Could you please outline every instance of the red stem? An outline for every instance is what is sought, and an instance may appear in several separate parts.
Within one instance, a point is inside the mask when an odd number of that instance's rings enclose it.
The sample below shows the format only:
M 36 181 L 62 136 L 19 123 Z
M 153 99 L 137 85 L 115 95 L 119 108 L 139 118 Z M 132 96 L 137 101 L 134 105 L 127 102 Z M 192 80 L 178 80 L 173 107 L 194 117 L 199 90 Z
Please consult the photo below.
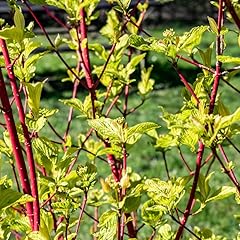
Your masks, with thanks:
M 111 57 L 113 54 L 116 47 L 116 43 L 115 42 L 112 46 L 107 59 L 99 76 L 96 82 L 95 83 L 94 89 L 95 87 L 95 89 L 97 88 L 104 73 L 106 69 Z
M 80 212 L 77 225 L 76 228 L 76 237 L 73 239 L 76 239 L 80 228 L 81 222 L 83 215 L 87 202 L 87 191 L 86 193 L 85 191 L 83 200 L 80 210 Z
M 5 40 L 1 39 L 0 40 L 0 44 L 1 46 L 6 68 L 10 82 L 18 112 L 19 119 L 22 127 L 24 138 L 24 144 L 25 146 L 27 159 L 29 167 L 29 173 L 31 188 L 31 194 L 34 198 L 33 204 L 34 220 L 34 231 L 38 231 L 40 222 L 40 213 L 39 202 L 38 189 L 36 175 L 35 164 L 29 133 L 25 120 L 25 115 L 18 88 L 15 76 L 13 72 L 13 66 L 12 66 L 8 50 L 6 44 Z
M 123 109 L 123 115 L 125 119 L 127 115 L 128 104 L 129 90 L 129 85 L 126 85 L 125 87 L 124 96 L 125 94 L 125 99 Z
M 50 11 L 47 7 L 43 6 L 43 8 L 49 17 L 51 18 L 56 22 L 63 28 L 67 29 L 68 30 L 69 28 L 65 23 L 54 14 L 54 12 Z
M 177 55 L 178 58 L 197 67 L 203 69 L 204 69 L 214 74 L 215 72 L 215 70 L 204 65 L 200 63 L 195 60 L 191 60 L 184 57 L 180 55 Z
M 212 114 L 214 110 L 215 103 L 218 90 L 219 84 L 221 77 L 221 67 L 222 63 L 217 60 L 216 63 L 215 77 L 211 94 L 209 108 L 209 114 Z M 221 35 L 221 31 L 223 24 L 223 0 L 219 0 L 218 20 L 218 34 L 216 40 L 216 56 L 217 56 L 221 55 L 223 51 L 222 46 L 223 40 L 223 36 Z
M 190 167 L 185 159 L 185 157 L 184 157 L 180 147 L 178 148 L 181 159 L 186 167 L 190 174 L 192 173 L 192 171 Z
M 107 160 L 112 172 L 114 178 L 116 182 L 120 182 L 121 177 L 119 173 L 119 169 L 118 169 L 116 161 L 115 156 L 111 154 L 107 154 Z M 105 142 L 104 145 L 105 143 L 105 147 L 110 147 L 110 144 L 109 144 Z
M 87 33 L 86 17 L 86 14 L 84 9 L 83 7 L 80 11 L 80 17 L 81 15 L 79 30 L 80 30 L 81 38 L 81 44 L 83 41 L 87 41 L 84 44 L 84 46 L 81 46 L 82 57 L 82 61 L 83 63 L 82 67 L 85 73 L 86 80 L 88 88 L 91 89 L 93 88 L 93 80 L 91 74 L 91 69 L 89 56 L 88 41 L 87 43 L 88 38 Z
M 113 100 L 107 110 L 105 116 L 108 117 L 112 109 L 117 102 L 120 96 L 118 94 Z
M 7 130 L 9 133 L 13 154 L 15 159 L 18 172 L 23 192 L 27 194 L 31 195 L 31 190 L 26 167 L 21 149 L 21 147 L 18 136 L 15 123 L 14 120 L 11 107 L 7 93 L 7 92 L 5 84 L 3 77 L 1 69 L 0 72 L 0 86 L 1 92 L 0 97 L 3 108 L 3 113 L 6 124 Z M 26 203 L 27 214 L 29 218 L 32 228 L 33 229 L 34 228 L 33 209 L 33 205 L 31 202 L 27 202 L 29 203 Z
M 230 13 L 234 21 L 239 29 L 240 29 L 240 20 L 230 0 L 224 0 L 228 10 Z
M 68 117 L 68 121 L 66 130 L 64 134 L 64 138 L 63 136 L 64 141 L 66 141 L 66 138 L 69 132 L 71 123 L 72 121 L 73 113 L 73 109 L 74 108 L 70 107 Z M 72 97 L 72 98 L 76 98 L 78 89 L 79 81 L 76 79 L 74 82 Z
M 204 151 L 205 146 L 204 145 L 201 141 L 199 141 L 199 145 L 198 152 L 196 160 L 196 168 L 194 176 L 194 178 L 190 195 L 187 206 L 182 218 L 180 227 L 178 229 L 175 240 L 179 240 L 181 237 L 187 221 L 189 216 L 190 216 L 192 207 L 193 207 L 195 195 L 196 190 L 200 172 L 202 159 Z
M 91 135 L 93 131 L 93 129 L 90 129 L 86 135 L 85 139 L 84 140 L 81 144 L 81 146 L 77 152 L 75 157 L 71 164 L 69 166 L 67 170 L 66 175 L 70 173 L 76 162 L 81 151 L 82 149 L 83 151 L 83 147 L 85 143 L 89 138 Z
M 93 78 L 92 78 L 90 61 L 89 57 L 88 38 L 87 33 L 86 14 L 84 8 L 83 8 L 81 9 L 80 10 L 80 24 L 79 29 L 81 36 L 81 41 L 79 50 L 81 55 L 82 64 L 82 68 L 85 74 L 86 81 L 87 87 L 89 90 L 91 97 L 92 106 L 93 118 L 95 118 L 96 112 L 94 101 L 96 100 L 96 95 L 95 91 Z
M 230 162 L 225 152 L 223 147 L 219 144 L 218 147 L 226 164 L 230 164 L 228 163 Z M 237 186 L 238 192 L 240 189 L 239 183 L 235 175 L 233 170 L 231 168 L 229 171 L 229 175 L 230 174 L 232 179 L 234 180 L 235 184 Z
M 180 71 L 180 70 L 175 67 L 174 67 L 178 74 L 182 82 L 193 98 L 196 100 L 197 104 L 197 106 L 200 102 L 194 91 L 188 82 Z
M 216 149 L 212 149 L 213 153 L 216 157 L 224 170 L 224 171 L 228 176 L 232 182 L 236 187 L 239 192 L 240 192 L 240 188 L 239 184 L 236 180 L 234 176 L 233 178 L 233 173 L 232 175 L 231 170 L 228 170 L 225 166 L 223 162 L 221 160 L 216 151 Z

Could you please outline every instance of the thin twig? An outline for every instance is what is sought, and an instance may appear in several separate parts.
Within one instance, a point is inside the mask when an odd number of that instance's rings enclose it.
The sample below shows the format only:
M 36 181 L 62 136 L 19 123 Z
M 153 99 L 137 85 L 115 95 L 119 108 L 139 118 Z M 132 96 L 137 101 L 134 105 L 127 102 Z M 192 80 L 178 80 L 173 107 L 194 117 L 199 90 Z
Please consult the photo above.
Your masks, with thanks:
M 230 172 L 232 170 L 227 169 L 226 167 L 219 156 L 216 151 L 216 149 L 212 149 L 214 155 L 215 155 L 224 171 L 228 176 L 234 185 L 235 185 L 239 192 L 240 192 L 240 187 L 238 183 L 235 179 Z
M 239 17 L 234 8 L 232 4 L 231 0 L 224 0 L 228 10 L 230 13 L 234 21 L 239 29 L 240 29 L 240 21 Z
M 80 212 L 78 220 L 76 227 L 76 232 L 75 230 L 76 236 L 74 239 L 76 239 L 79 231 L 80 229 L 81 222 L 83 215 L 87 202 L 87 192 L 84 192 L 84 196 L 82 204 L 80 210 Z
M 223 78 L 222 77 L 222 81 L 234 90 L 238 93 L 240 94 L 240 90 L 238 89 L 234 86 L 228 81 Z
M 185 226 L 184 225 L 184 229 L 185 229 L 190 233 L 196 238 L 199 240 L 201 240 L 201 238 L 195 234 L 192 230 Z M 170 215 L 173 220 L 180 225 L 182 225 L 181 222 L 172 215 Z
M 240 150 L 228 137 L 226 138 L 227 140 L 235 150 L 239 153 L 240 153 Z
M 181 159 L 183 162 L 185 166 L 191 175 L 192 171 L 192 170 L 188 164 L 184 156 L 180 147 L 178 147 L 179 152 Z
M 178 229 L 175 240 L 179 240 L 181 237 L 183 233 L 183 231 L 189 216 L 190 216 L 191 212 L 194 202 L 195 194 L 200 173 L 202 159 L 204 151 L 205 146 L 204 145 L 201 141 L 199 141 L 199 145 L 198 152 L 196 160 L 196 168 L 193 181 L 192 187 L 187 205 L 187 206 L 183 215 L 180 226 Z
M 164 151 L 162 151 L 162 155 L 164 162 L 165 169 L 167 174 L 168 179 L 170 179 L 170 175 L 167 162 L 166 156 L 166 152 Z
M 177 67 L 173 65 L 174 68 L 178 74 L 178 75 L 180 78 L 180 79 L 193 98 L 196 100 L 197 104 L 197 106 L 200 102 L 197 96 L 192 88 L 184 76 L 181 72 Z

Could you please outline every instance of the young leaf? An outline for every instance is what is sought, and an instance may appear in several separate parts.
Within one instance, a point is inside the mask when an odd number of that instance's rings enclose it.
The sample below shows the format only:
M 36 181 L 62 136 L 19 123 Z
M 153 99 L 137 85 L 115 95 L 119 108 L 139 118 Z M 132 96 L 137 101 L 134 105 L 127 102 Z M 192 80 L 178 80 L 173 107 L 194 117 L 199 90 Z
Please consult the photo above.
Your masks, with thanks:
M 215 34 L 218 34 L 218 29 L 216 21 L 212 18 L 208 16 L 207 18 L 211 29 Z
M 118 39 L 120 36 L 120 31 L 121 27 L 115 10 L 113 9 L 109 11 L 107 15 L 107 23 L 100 31 L 100 32 L 102 35 L 107 37 L 112 43 L 116 43 Z
M 190 54 L 192 53 L 193 48 L 200 44 L 203 33 L 208 29 L 208 26 L 198 26 L 193 28 L 188 32 L 187 32 L 182 36 L 179 39 L 178 49 L 181 50 L 185 51 Z
M 137 186 L 133 188 L 129 189 L 128 188 L 127 194 L 124 199 L 123 201 L 124 203 L 122 207 L 123 211 L 129 213 L 134 212 L 132 211 L 137 211 L 138 208 L 141 202 L 141 197 L 143 190 L 143 184 L 137 184 Z M 130 181 L 127 181 L 129 182 L 128 187 L 130 187 Z M 130 180 L 130 178 L 128 179 Z
M 143 122 L 145 123 L 140 123 L 134 126 L 127 129 L 127 136 L 126 143 L 130 144 L 134 144 L 141 136 L 142 134 L 146 134 L 147 132 L 160 127 L 159 126 L 159 125 L 155 123 L 149 122 Z
M 179 143 L 178 138 L 176 136 L 169 134 L 165 135 L 160 135 L 157 139 L 155 147 L 158 148 L 163 149 L 167 149 L 178 145 Z
M 72 99 L 64 100 L 58 100 L 64 104 L 74 108 L 78 110 L 82 113 L 85 113 L 84 105 L 83 105 L 82 101 L 76 98 L 70 98 Z
M 153 37 L 148 38 L 144 39 L 144 38 L 135 34 L 131 34 L 129 38 L 129 43 L 131 46 L 143 51 L 154 51 L 162 53 L 165 53 L 166 49 L 166 45 L 161 41 Z
M 165 208 L 158 205 L 151 199 L 144 203 L 141 209 L 141 215 L 145 223 L 151 226 L 155 226 L 161 219 L 165 211 Z
M 1 209 L 9 207 L 11 206 L 19 200 L 23 195 L 22 193 L 15 191 L 11 189 L 0 189 L 1 198 L 0 199 L 0 210 L 3 210 Z
M 14 23 L 16 27 L 22 30 L 24 30 L 25 24 L 25 20 L 23 15 L 21 11 L 18 7 L 15 8 L 14 19 Z
M 121 118 L 114 119 L 106 118 L 100 118 L 98 119 L 88 120 L 88 124 L 93 128 L 105 139 L 109 139 L 111 142 L 116 143 L 124 143 L 126 139 L 126 134 L 124 128 L 124 120 Z
M 22 42 L 24 35 L 24 31 L 21 29 L 13 26 L 9 28 L 4 28 L 0 30 L 0 37 L 4 39 L 9 39 L 14 40 L 18 42 Z
M 148 194 L 151 199 L 153 199 L 157 206 L 158 205 L 159 205 L 163 208 L 165 208 L 165 212 L 171 211 L 171 209 L 175 208 L 183 196 L 184 194 L 184 185 L 180 183 L 182 182 L 180 180 L 175 182 L 171 181 L 170 180 L 166 182 L 156 178 L 154 179 L 147 179 L 145 183 L 145 186 Z
M 175 232 L 173 231 L 172 230 L 170 225 L 169 224 L 165 224 L 161 226 L 159 227 L 161 228 L 159 228 L 155 239 L 158 240 L 174 240 L 175 238 Z
M 40 100 L 42 91 L 44 84 L 44 82 L 38 82 L 36 83 L 25 83 L 26 88 L 28 96 L 28 105 L 32 112 L 35 118 L 36 117 L 37 119 L 39 112 L 40 104 Z
M 43 116 L 40 117 L 36 119 L 27 116 L 26 118 L 26 122 L 29 129 L 33 131 L 38 132 L 45 126 L 47 119 Z
M 135 70 L 136 66 L 142 61 L 146 54 L 144 53 L 145 54 L 141 54 L 133 57 L 130 61 L 126 66 L 125 68 L 127 73 L 127 75 L 128 75 L 132 74 Z
M 217 58 L 220 62 L 225 63 L 232 63 L 239 64 L 240 62 L 240 57 L 225 56 L 220 55 L 222 56 L 217 56 Z
M 150 78 L 150 75 L 152 71 L 153 67 L 154 66 L 152 66 L 147 69 L 143 68 L 145 69 L 141 70 L 141 80 L 138 84 L 138 88 L 139 92 L 142 96 L 146 96 L 147 95 L 153 90 L 153 86 L 155 82 L 154 80 Z
M 94 186 L 96 180 L 97 170 L 96 166 L 90 163 L 86 163 L 86 165 L 85 166 L 81 165 L 78 166 L 76 171 L 79 178 L 79 181 L 77 182 L 77 186 L 83 190 L 85 191 Z
M 236 189 L 237 188 L 228 186 L 224 186 L 222 187 L 210 195 L 210 197 L 205 201 L 207 202 L 221 200 L 230 196 L 236 193 Z
M 108 210 L 101 215 L 99 219 L 99 225 L 98 223 L 99 231 L 93 235 L 99 239 L 97 240 L 115 240 L 117 223 L 117 212 L 112 210 Z

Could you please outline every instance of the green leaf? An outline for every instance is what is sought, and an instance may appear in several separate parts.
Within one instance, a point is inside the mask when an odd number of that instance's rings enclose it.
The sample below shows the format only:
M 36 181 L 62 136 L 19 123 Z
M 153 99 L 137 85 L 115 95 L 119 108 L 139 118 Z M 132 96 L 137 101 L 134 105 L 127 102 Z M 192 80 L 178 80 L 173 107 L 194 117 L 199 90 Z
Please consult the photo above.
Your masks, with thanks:
M 125 12 L 128 8 L 131 2 L 131 0 L 116 0 L 116 1 L 119 5 L 119 6 L 123 8 L 123 9 Z
M 218 135 L 220 130 L 228 129 L 229 128 L 236 122 L 240 121 L 240 106 L 233 114 L 225 116 L 216 115 L 214 123 L 214 131 L 209 142 L 212 144 Z M 223 136 L 224 139 L 227 136 Z M 224 140 L 223 138 L 222 140 Z
M 74 108 L 78 110 L 82 113 L 86 112 L 85 111 L 84 106 L 81 100 L 80 100 L 76 98 L 70 98 L 72 99 L 64 100 L 58 100 L 63 103 L 64 103 L 64 104 Z
M 15 191 L 11 189 L 0 189 L 1 198 L 0 199 L 0 210 L 3 210 L 1 209 L 9 207 L 11 206 L 16 203 L 17 203 L 17 202 L 23 195 L 22 193 Z
M 107 14 L 107 23 L 100 31 L 100 32 L 102 35 L 107 37 L 112 43 L 116 43 L 118 39 L 120 36 L 120 32 L 121 26 L 115 10 L 113 9 L 111 9 Z
M 28 96 L 28 105 L 32 112 L 34 116 L 34 117 L 38 117 L 40 105 L 40 100 L 42 91 L 44 84 L 44 82 L 39 82 L 35 83 L 23 83 L 25 84 Z
M 47 169 L 52 170 L 52 165 L 56 162 L 58 155 L 58 146 L 46 138 L 42 137 L 39 137 L 34 139 L 33 144 L 34 149 L 37 153 L 39 156 L 39 160 L 41 165 L 45 167 Z
M 74 109 L 78 110 L 81 114 L 79 117 L 93 118 L 92 117 L 92 105 L 90 96 L 86 96 L 84 102 L 76 98 L 73 98 L 65 100 L 60 100 L 60 102 L 62 102 L 64 104 L 74 108 Z M 94 101 L 96 110 L 100 105 L 101 107 L 101 103 L 98 101 Z
M 44 116 L 46 118 L 47 118 L 52 116 L 60 110 L 56 109 L 50 109 L 43 108 L 39 109 L 39 115 Z
M 88 47 L 89 47 L 90 50 L 93 50 L 96 55 L 100 58 L 104 60 L 107 60 L 107 57 L 108 55 L 103 45 L 99 43 L 89 43 Z
M 228 186 L 224 186 L 222 187 L 210 195 L 210 196 L 207 200 L 206 202 L 221 200 L 226 198 L 236 193 L 236 189 L 237 188 Z
M 211 45 L 204 51 L 200 49 L 198 49 L 200 55 L 203 61 L 204 65 L 208 66 L 206 67 L 211 67 L 212 52 L 213 52 L 214 43 L 211 43 L 213 44 L 209 44 Z M 208 71 L 203 69 L 203 70 L 205 74 L 205 76 L 209 74 L 209 72 Z
M 170 148 L 178 145 L 179 143 L 178 138 L 176 136 L 169 134 L 165 135 L 160 135 L 157 140 L 156 143 L 155 147 L 157 148 L 164 149 Z
M 14 40 L 18 42 L 21 42 L 23 39 L 24 35 L 24 31 L 21 29 L 13 26 L 9 28 L 5 28 L 1 30 L 0 31 L 0 37 L 4 39 L 9 39 Z
M 207 17 L 208 21 L 211 29 L 214 33 L 218 35 L 218 27 L 216 21 L 212 18 L 208 16 Z
M 15 9 L 14 17 L 13 20 L 14 18 L 14 23 L 16 27 L 22 30 L 24 30 L 25 26 L 25 20 L 23 15 L 21 11 L 17 6 Z
M 120 159 L 122 156 L 122 148 L 116 145 L 112 144 L 112 146 L 111 147 L 107 147 L 102 149 L 97 152 L 97 156 L 105 155 L 107 154 L 111 154 L 115 156 L 116 158 Z
M 193 48 L 200 44 L 202 37 L 203 33 L 208 29 L 208 26 L 200 26 L 192 28 L 189 32 L 187 32 L 182 36 L 179 39 L 178 49 L 181 50 L 185 51 L 190 54 L 192 53 Z
M 152 71 L 153 67 L 154 66 L 152 66 L 147 69 L 143 68 L 145 69 L 141 70 L 141 80 L 138 84 L 138 88 L 139 92 L 142 96 L 146 96 L 147 95 L 153 90 L 153 86 L 155 82 L 154 80 L 150 78 L 150 75 Z
M 150 198 L 151 198 L 155 201 L 156 205 L 160 205 L 163 210 L 165 207 L 165 212 L 171 211 L 174 207 L 175 208 L 183 196 L 184 194 L 184 186 L 181 182 L 179 178 L 176 182 L 170 181 L 170 180 L 166 182 L 156 178 L 152 179 L 147 179 L 145 182 L 145 187 Z
M 132 74 L 135 70 L 136 66 L 143 60 L 146 55 L 145 53 L 143 54 L 141 54 L 133 57 L 128 64 L 127 64 L 125 68 L 127 73 L 127 75 L 128 75 Z
M 240 62 L 240 58 L 238 57 L 227 56 L 219 55 L 218 57 L 217 55 L 217 60 L 223 63 L 232 63 L 239 64 Z
M 129 38 L 129 43 L 131 46 L 143 51 L 154 51 L 162 53 L 165 53 L 166 49 L 166 45 L 161 41 L 153 37 L 147 38 L 144 39 L 144 38 L 138 35 L 134 34 L 131 34 Z
M 149 122 L 144 122 L 136 125 L 127 129 L 127 136 L 126 143 L 130 144 L 134 144 L 142 135 L 154 129 L 159 128 L 159 125 L 155 123 Z
M 122 207 L 123 211 L 129 213 L 134 212 L 132 211 L 137 211 L 138 207 L 140 206 L 142 193 L 143 191 L 143 184 L 137 184 L 137 186 L 133 188 L 127 190 L 127 194 L 124 198 L 123 203 L 124 203 Z M 129 177 L 128 182 L 130 183 L 130 179 Z M 128 187 L 130 186 L 130 184 L 129 183 Z
M 155 239 L 158 240 L 174 240 L 175 238 L 175 232 L 173 231 L 172 230 L 170 225 L 169 224 L 165 224 L 161 226 L 160 227 L 157 232 L 156 237 Z
M 99 230 L 98 232 L 93 235 L 99 238 L 97 239 L 99 240 L 115 240 L 116 235 L 117 219 L 117 212 L 112 210 L 108 210 L 101 215 L 99 219 L 99 225 L 98 223 Z
M 88 124 L 94 129 L 105 139 L 109 139 L 111 142 L 116 143 L 124 143 L 126 139 L 126 133 L 124 129 L 124 120 L 121 118 L 114 119 L 106 118 L 100 118 L 98 119 L 88 120 Z
M 47 119 L 44 117 L 42 116 L 36 119 L 30 118 L 30 117 L 28 118 L 27 116 L 26 121 L 27 125 L 29 129 L 33 131 L 38 132 L 45 126 L 46 122 Z
M 31 3 L 36 4 L 42 5 L 46 4 L 46 0 L 30 0 Z
M 12 153 L 12 148 L 5 143 L 1 138 L 0 140 L 0 152 L 3 153 L 10 158 Z
M 213 176 L 214 172 L 211 173 L 205 177 L 204 175 L 200 174 L 198 182 L 198 186 L 200 190 L 200 193 L 203 198 L 204 203 L 209 196 L 211 189 L 210 184 L 209 186 L 209 181 L 212 176 Z
M 151 226 L 153 226 L 157 225 L 158 222 L 161 221 L 163 215 L 166 208 L 156 205 L 156 203 L 151 199 L 144 203 L 141 209 L 141 215 L 145 223 L 146 223 Z
M 25 73 L 31 69 L 30 73 L 24 75 L 29 75 L 28 80 L 24 79 L 25 81 L 29 81 L 29 79 L 30 79 L 35 75 L 35 71 L 36 67 L 35 66 L 36 62 L 44 56 L 47 52 L 46 50 L 45 52 L 41 52 L 41 53 L 34 54 L 28 57 L 26 61 L 24 62 L 24 66 L 23 70 Z M 27 53 L 29 53 L 29 50 L 27 50 Z
M 5 219 L 10 227 L 11 231 L 21 232 L 22 233 L 26 233 L 31 231 L 31 227 L 29 222 L 29 218 L 27 216 L 17 215 L 10 216 L 12 215 L 8 216 L 10 219 L 7 218 Z
M 66 185 L 69 187 L 67 188 L 72 188 L 76 186 L 76 184 L 79 180 L 80 179 L 79 175 L 78 175 L 76 170 L 71 171 L 67 176 L 66 176 L 62 178 L 61 179 L 58 183 L 60 185 Z
M 199 136 L 200 137 L 198 133 L 193 131 L 193 129 L 184 129 L 179 137 L 179 141 L 180 143 L 190 147 L 191 151 L 194 152 L 195 150 L 196 144 L 197 144 L 199 140 Z
M 41 46 L 41 43 L 33 41 L 30 39 L 24 39 L 24 42 L 23 40 L 25 48 L 23 53 L 24 57 L 24 58 L 28 59 L 31 53 L 34 53 L 32 52 Z
M 92 164 L 87 162 L 85 165 L 86 166 L 80 165 L 79 164 L 76 171 L 79 178 L 79 180 L 77 184 L 78 187 L 85 191 L 86 190 L 87 190 L 94 186 L 94 185 L 96 181 L 97 170 L 96 166 Z

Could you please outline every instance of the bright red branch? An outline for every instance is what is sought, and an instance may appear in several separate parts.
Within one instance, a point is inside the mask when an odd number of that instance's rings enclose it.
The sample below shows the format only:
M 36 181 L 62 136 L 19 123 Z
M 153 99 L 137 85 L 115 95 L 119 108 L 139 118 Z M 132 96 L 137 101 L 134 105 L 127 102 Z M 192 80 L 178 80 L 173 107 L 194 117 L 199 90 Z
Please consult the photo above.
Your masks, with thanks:
M 11 142 L 13 155 L 16 162 L 17 169 L 19 176 L 21 184 L 22 189 L 25 194 L 27 194 L 31 195 L 31 190 L 27 171 L 22 152 L 21 147 L 16 128 L 16 124 L 15 124 L 9 99 L 8 97 L 6 88 L 1 69 L 0 71 L 0 86 L 1 92 L 0 97 L 3 109 L 3 113 L 6 124 L 7 130 L 9 134 L 10 140 Z M 33 211 L 33 207 L 32 203 L 27 203 L 26 205 L 27 213 L 28 217 L 29 217 L 32 228 L 34 227 Z
M 25 122 L 25 115 L 18 88 L 15 76 L 13 71 L 13 67 L 10 58 L 5 40 L 1 39 L 0 40 L 0 44 L 4 58 L 6 68 L 10 82 L 10 83 L 15 101 L 17 107 L 19 119 L 22 127 L 24 137 L 24 141 L 26 152 L 29 167 L 29 171 L 31 190 L 32 195 L 35 199 L 33 203 L 34 221 L 34 229 L 36 232 L 39 228 L 40 216 L 40 212 L 38 194 L 37 180 L 36 177 L 35 165 L 32 148 L 31 145 L 31 141 L 26 123 Z

